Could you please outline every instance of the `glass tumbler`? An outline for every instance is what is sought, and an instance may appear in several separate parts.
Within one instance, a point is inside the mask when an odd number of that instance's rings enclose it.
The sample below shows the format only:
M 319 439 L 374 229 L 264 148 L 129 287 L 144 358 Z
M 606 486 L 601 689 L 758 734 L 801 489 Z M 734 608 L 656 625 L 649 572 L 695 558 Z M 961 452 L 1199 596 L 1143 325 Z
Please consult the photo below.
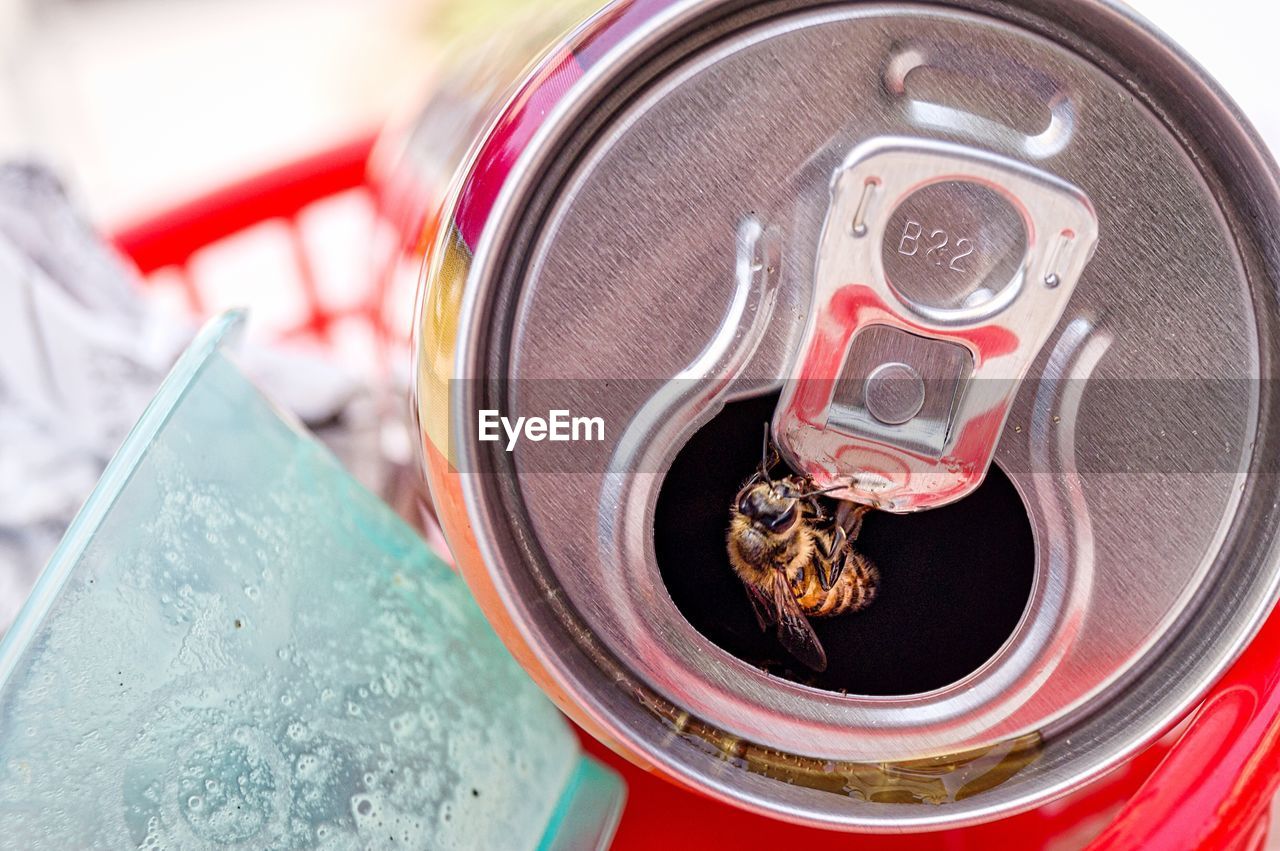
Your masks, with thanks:
M 179 361 L 70 528 L 0 650 L 0 847 L 17 849 L 358 848 L 578 849 L 607 845 L 625 795 L 618 777 L 580 753 L 575 734 L 505 651 L 461 582 L 388 508 L 351 479 L 329 453 L 250 385 L 223 350 L 244 320 L 234 312 L 212 322 Z

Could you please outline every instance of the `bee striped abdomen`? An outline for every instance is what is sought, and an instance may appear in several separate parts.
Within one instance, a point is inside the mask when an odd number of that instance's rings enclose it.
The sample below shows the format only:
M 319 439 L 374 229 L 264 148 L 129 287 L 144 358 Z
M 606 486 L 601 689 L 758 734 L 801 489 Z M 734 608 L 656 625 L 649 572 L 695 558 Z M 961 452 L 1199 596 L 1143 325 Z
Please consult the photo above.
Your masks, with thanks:
M 805 615 L 811 617 L 824 617 L 856 612 L 864 608 L 874 600 L 878 588 L 879 574 L 875 566 L 859 553 L 848 550 L 843 572 L 830 590 L 824 590 L 818 578 L 818 566 L 814 564 L 805 572 L 803 589 L 796 589 L 797 602 Z

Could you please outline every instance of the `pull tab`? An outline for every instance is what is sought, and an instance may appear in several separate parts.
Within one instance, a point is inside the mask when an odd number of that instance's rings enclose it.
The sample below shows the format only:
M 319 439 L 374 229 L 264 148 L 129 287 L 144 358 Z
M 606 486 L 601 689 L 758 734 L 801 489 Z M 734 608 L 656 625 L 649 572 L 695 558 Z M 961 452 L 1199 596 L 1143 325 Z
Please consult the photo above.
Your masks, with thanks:
M 1094 209 L 1082 190 L 1046 172 L 1009 159 L 946 141 L 885 137 L 867 141 L 854 150 L 833 177 L 831 203 L 819 244 L 813 305 L 806 333 L 774 418 L 774 437 L 787 462 L 823 487 L 846 485 L 832 495 L 903 513 L 941 506 L 967 495 L 983 481 L 1020 382 L 1060 318 L 1097 241 L 1098 225 Z

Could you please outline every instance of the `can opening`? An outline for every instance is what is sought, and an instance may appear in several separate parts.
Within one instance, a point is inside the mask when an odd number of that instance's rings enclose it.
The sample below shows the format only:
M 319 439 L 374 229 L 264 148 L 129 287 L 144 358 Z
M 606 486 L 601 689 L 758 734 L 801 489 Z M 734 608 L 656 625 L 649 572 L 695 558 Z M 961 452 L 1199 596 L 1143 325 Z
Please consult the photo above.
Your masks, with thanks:
M 811 621 L 825 648 L 829 666 L 821 674 L 807 669 L 783 649 L 772 632 L 760 631 L 746 593 L 727 560 L 725 537 L 732 498 L 759 461 L 761 424 L 769 419 L 777 403 L 777 394 L 730 403 L 680 451 L 664 481 L 655 510 L 655 549 L 661 576 L 676 606 L 699 632 L 726 651 L 777 676 L 817 688 L 868 696 L 895 696 L 921 693 L 950 685 L 973 672 L 994 655 L 1013 632 L 1029 601 L 1036 554 L 1030 520 L 1018 493 L 1006 475 L 993 465 L 982 487 L 956 504 L 912 515 L 868 514 L 856 546 L 880 568 L 881 580 L 878 598 L 862 612 Z

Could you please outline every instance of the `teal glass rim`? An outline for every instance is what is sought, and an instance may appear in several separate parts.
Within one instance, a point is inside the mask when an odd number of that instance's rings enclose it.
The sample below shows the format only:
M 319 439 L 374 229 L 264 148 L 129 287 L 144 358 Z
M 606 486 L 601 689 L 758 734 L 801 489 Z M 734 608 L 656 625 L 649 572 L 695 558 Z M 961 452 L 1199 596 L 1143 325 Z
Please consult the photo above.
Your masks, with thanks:
M 7 681 L 19 659 L 24 639 L 43 622 L 63 585 L 102 525 L 151 445 L 212 358 L 226 348 L 236 345 L 243 334 L 248 311 L 233 308 L 208 321 L 175 363 L 144 411 L 106 467 L 96 486 L 72 521 L 11 626 L 0 640 L 0 685 Z

